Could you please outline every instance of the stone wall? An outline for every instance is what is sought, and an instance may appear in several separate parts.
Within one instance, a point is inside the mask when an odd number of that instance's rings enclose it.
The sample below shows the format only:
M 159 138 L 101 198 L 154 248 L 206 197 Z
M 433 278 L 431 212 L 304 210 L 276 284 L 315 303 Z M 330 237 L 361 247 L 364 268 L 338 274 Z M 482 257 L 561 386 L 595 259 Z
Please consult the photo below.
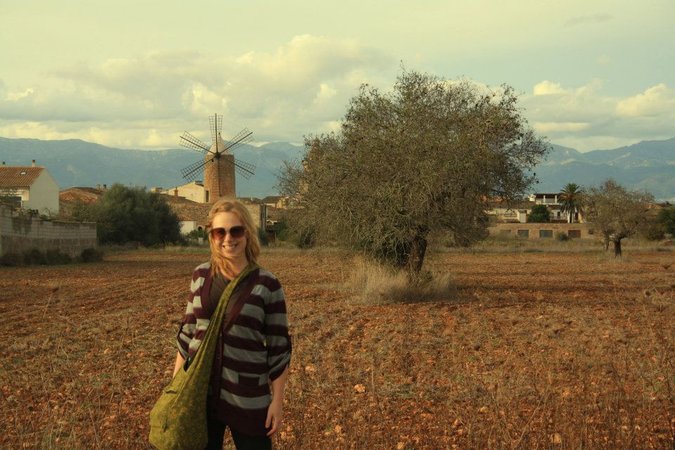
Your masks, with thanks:
M 50 221 L 46 221 L 34 216 L 23 216 L 14 214 L 8 209 L 0 206 L 0 255 L 11 253 L 20 253 L 35 248 L 43 252 L 52 249 L 56 249 L 73 257 L 78 256 L 86 248 L 93 248 L 97 247 L 96 223 L 81 223 Z
M 511 237 L 525 239 L 551 239 L 555 238 L 557 234 L 564 234 L 571 238 L 590 239 L 595 238 L 592 228 L 586 223 L 576 223 L 572 224 L 566 223 L 506 223 L 499 224 L 489 227 L 489 232 L 491 236 Z

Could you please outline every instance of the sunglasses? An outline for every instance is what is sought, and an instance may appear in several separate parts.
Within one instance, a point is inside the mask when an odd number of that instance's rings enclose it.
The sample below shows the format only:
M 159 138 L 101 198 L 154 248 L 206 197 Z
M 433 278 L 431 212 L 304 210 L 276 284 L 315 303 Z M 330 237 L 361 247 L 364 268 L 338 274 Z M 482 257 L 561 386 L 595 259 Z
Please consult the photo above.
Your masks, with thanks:
M 216 228 L 212 228 L 210 231 L 211 237 L 216 240 L 223 240 L 228 233 L 231 237 L 235 239 L 241 238 L 246 234 L 246 230 L 244 226 L 234 226 L 228 230 L 222 227 Z

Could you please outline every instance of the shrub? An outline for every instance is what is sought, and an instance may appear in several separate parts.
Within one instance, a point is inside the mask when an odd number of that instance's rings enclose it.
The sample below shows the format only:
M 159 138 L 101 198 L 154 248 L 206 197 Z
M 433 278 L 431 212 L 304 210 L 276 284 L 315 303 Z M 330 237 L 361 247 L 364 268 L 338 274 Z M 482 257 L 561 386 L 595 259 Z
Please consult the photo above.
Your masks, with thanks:
M 29 265 L 46 265 L 47 261 L 45 255 L 41 251 L 36 248 L 31 249 L 23 253 L 23 258 L 24 264 Z
M 550 222 L 550 212 L 545 204 L 538 204 L 533 206 L 531 211 L 527 218 L 527 223 L 546 223 Z
M 282 220 L 275 223 L 273 227 L 273 231 L 275 235 L 276 239 L 283 241 L 288 240 L 289 236 L 288 226 L 286 220 Z
M 557 232 L 559 233 L 556 233 L 555 237 L 557 241 L 565 242 L 570 240 L 570 238 L 566 233 L 562 232 Z
M 205 229 L 194 229 L 185 235 L 185 238 L 192 240 L 197 240 L 200 238 L 207 240 L 207 234 Z
M 675 235 L 675 206 L 671 206 L 662 209 L 659 213 L 657 220 L 663 225 L 665 233 Z
M 87 248 L 82 251 L 80 256 L 80 260 L 85 263 L 98 262 L 102 261 L 103 257 L 103 252 L 95 248 Z
M 18 253 L 8 253 L 1 256 L 0 259 L 0 265 L 5 266 L 10 266 L 14 267 L 23 265 L 24 263 L 23 256 Z
M 261 246 L 268 246 L 269 244 L 269 239 L 266 230 L 263 228 L 258 228 L 258 235 L 259 241 Z
M 295 240 L 295 243 L 299 248 L 306 249 L 314 247 L 316 239 L 314 229 L 306 229 L 298 233 Z
M 148 192 L 143 188 L 131 188 L 115 183 L 111 188 L 107 190 L 96 204 L 80 208 L 74 216 L 78 218 L 96 222 L 99 241 L 103 243 L 114 244 L 124 244 L 128 242 L 138 242 L 145 246 L 161 245 L 180 242 L 181 238 L 178 217 L 172 211 L 165 199 L 158 194 Z
M 666 232 L 666 228 L 664 224 L 656 221 L 650 221 L 645 227 L 640 234 L 645 238 L 652 241 L 656 241 L 664 239 Z
M 45 264 L 49 265 L 68 264 L 72 262 L 72 258 L 67 254 L 62 252 L 57 249 L 48 249 L 44 254 Z

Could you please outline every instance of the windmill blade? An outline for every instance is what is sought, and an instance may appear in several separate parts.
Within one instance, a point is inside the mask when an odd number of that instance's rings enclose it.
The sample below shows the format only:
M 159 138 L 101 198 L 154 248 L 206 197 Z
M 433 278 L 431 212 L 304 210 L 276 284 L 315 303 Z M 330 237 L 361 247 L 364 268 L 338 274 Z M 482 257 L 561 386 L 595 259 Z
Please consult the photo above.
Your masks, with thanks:
M 225 147 L 223 151 L 225 152 L 233 150 L 243 144 L 249 142 L 253 140 L 252 135 L 253 133 L 246 128 L 244 128 L 230 141 L 225 141 Z
M 197 176 L 201 173 L 200 170 L 208 163 L 213 162 L 213 158 L 202 161 L 198 161 L 182 169 L 181 172 L 182 175 L 186 180 L 191 181 L 195 180 Z
M 236 172 L 248 180 L 255 172 L 255 165 L 247 162 L 236 159 L 234 159 L 234 164 Z
M 204 153 L 208 153 L 210 147 L 206 144 L 186 131 L 180 138 L 180 145 L 186 148 L 195 150 Z
M 214 116 L 210 116 L 209 119 L 211 134 L 212 139 L 212 143 L 215 145 L 218 134 L 222 132 L 222 115 L 214 114 Z
M 225 159 L 224 161 L 228 164 L 234 165 L 234 167 L 237 173 L 247 179 L 248 179 L 255 174 L 255 165 L 244 161 L 239 160 L 232 158 L 234 159 Z

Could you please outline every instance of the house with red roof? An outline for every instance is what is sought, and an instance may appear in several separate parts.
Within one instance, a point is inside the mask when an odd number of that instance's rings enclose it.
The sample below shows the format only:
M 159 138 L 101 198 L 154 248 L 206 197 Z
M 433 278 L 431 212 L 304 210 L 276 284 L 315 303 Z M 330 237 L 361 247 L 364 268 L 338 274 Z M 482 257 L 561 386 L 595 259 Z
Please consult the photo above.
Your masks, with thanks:
M 31 166 L 8 166 L 3 163 L 0 167 L 0 196 L 8 200 L 23 209 L 36 211 L 40 214 L 55 215 L 59 213 L 59 187 L 57 183 L 45 167 L 37 166 L 34 159 Z

